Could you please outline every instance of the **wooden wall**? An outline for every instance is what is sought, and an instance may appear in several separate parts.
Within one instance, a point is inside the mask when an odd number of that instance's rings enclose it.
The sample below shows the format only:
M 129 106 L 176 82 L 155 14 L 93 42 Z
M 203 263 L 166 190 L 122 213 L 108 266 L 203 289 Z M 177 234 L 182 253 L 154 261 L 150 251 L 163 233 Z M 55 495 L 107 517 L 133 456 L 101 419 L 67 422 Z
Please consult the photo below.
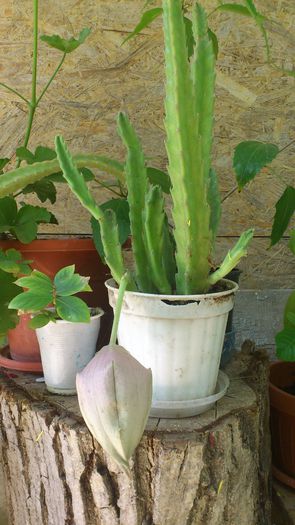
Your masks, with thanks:
M 155 166 L 165 167 L 163 120 L 163 62 L 161 20 L 157 21 L 139 37 L 122 47 L 122 40 L 133 28 L 140 18 L 145 0 L 40 0 L 40 33 L 58 33 L 65 36 L 77 33 L 85 26 L 93 30 L 87 42 L 74 53 L 68 56 L 63 69 L 40 106 L 33 129 L 31 147 L 41 144 L 52 146 L 54 137 L 58 133 L 63 134 L 73 151 L 98 152 L 123 160 L 124 152 L 116 131 L 116 115 L 121 108 L 129 112 L 143 140 L 145 152 Z M 266 65 L 264 45 L 260 32 L 250 19 L 229 14 L 213 14 L 210 23 L 220 40 L 215 135 L 215 166 L 221 178 L 221 189 L 224 197 L 235 185 L 231 164 L 232 151 L 235 145 L 246 139 L 273 141 L 282 148 L 295 139 L 295 79 L 282 75 L 280 71 Z M 242 266 L 243 272 L 242 283 L 245 288 L 274 288 L 294 286 L 295 261 L 288 253 L 287 240 L 268 252 L 270 227 L 274 211 L 274 204 L 288 182 L 295 184 L 294 168 L 295 144 L 284 152 L 276 163 L 240 194 L 236 193 L 225 200 L 218 253 L 224 253 L 243 229 L 254 226 L 256 237 Z M 28 97 L 30 92 L 30 72 L 32 9 L 32 0 L 1 0 L 0 35 L 0 81 L 8 83 L 20 90 Z M 277 65 L 290 68 L 294 67 L 295 47 L 295 7 L 294 0 L 256 0 L 257 7 L 272 20 L 268 23 L 272 53 Z M 1 123 L 0 156 L 10 156 L 22 140 L 26 125 L 25 104 L 14 95 L 0 87 L 0 112 Z M 88 217 L 67 188 L 63 187 L 59 189 L 58 202 L 53 208 L 59 220 L 59 227 L 46 227 L 42 231 L 64 233 L 86 233 L 90 231 Z M 60 53 L 40 43 L 39 89 L 44 86 L 59 59 Z M 217 4 L 212 0 L 203 0 L 203 5 L 210 10 Z M 106 196 L 96 188 L 97 199 L 104 200 Z

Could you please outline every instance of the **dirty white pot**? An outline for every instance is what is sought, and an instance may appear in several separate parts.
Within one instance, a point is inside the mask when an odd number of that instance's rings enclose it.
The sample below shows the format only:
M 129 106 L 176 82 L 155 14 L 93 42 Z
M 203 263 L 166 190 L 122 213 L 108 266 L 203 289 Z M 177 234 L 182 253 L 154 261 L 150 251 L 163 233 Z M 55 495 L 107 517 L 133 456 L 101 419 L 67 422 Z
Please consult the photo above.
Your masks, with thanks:
M 221 282 L 226 290 L 219 292 L 194 295 L 160 295 L 135 292 L 125 292 L 118 332 L 118 343 L 124 347 L 144 366 L 152 369 L 153 379 L 153 401 L 151 415 L 159 417 L 187 417 L 203 412 L 212 406 L 212 395 L 216 396 L 216 400 L 224 395 L 226 390 L 224 381 L 217 381 L 226 325 L 229 311 L 233 308 L 234 294 L 238 288 L 237 284 L 224 278 Z M 114 308 L 117 300 L 118 289 L 112 279 L 105 283 L 108 289 L 110 305 Z M 203 400 L 200 407 L 200 399 Z
M 75 323 L 62 320 L 58 320 L 55 322 L 49 322 L 46 326 L 36 329 L 37 336 L 40 347 L 41 358 L 46 386 L 49 391 L 55 393 L 65 395 L 71 395 L 76 393 L 76 374 L 82 370 L 94 356 L 100 328 L 100 319 L 103 314 L 102 309 L 96 309 L 95 315 L 91 316 L 90 323 Z

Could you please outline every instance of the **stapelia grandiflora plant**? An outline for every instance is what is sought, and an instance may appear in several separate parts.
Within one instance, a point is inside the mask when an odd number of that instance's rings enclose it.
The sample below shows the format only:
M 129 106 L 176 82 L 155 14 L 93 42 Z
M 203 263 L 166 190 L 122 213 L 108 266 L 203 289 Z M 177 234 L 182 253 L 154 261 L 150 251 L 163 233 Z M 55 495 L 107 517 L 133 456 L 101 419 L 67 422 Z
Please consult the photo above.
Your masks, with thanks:
M 162 191 L 158 186 L 149 184 L 143 151 L 139 140 L 127 116 L 121 112 L 118 119 L 118 130 L 127 149 L 126 176 L 135 271 L 128 282 L 128 289 L 151 293 L 174 294 L 194 294 L 206 292 L 217 282 L 234 268 L 245 254 L 247 246 L 253 235 L 253 229 L 244 232 L 233 249 L 229 252 L 217 271 L 210 273 L 210 260 L 214 252 L 215 240 L 220 218 L 220 198 L 216 173 L 212 167 L 211 152 L 212 146 L 215 75 L 215 58 L 212 41 L 208 32 L 206 13 L 200 5 L 196 4 L 193 14 L 193 30 L 196 43 L 194 56 L 189 63 L 181 0 L 163 0 L 166 73 L 166 145 L 171 186 L 173 229 L 169 228 Z M 56 137 L 56 151 L 64 176 L 84 207 L 100 222 L 105 258 L 115 280 L 119 284 L 126 271 L 118 238 L 118 228 L 114 213 L 110 210 L 105 212 L 96 204 L 80 174 L 62 138 Z
M 77 376 L 76 380 L 78 399 L 82 415 L 90 431 L 100 444 L 125 471 L 129 471 L 129 461 L 142 436 L 150 410 L 152 398 L 152 375 L 151 370 L 144 367 L 122 347 L 116 344 L 118 324 L 124 293 L 129 280 L 125 274 L 121 281 L 111 337 L 109 345 L 103 347 L 88 364 Z

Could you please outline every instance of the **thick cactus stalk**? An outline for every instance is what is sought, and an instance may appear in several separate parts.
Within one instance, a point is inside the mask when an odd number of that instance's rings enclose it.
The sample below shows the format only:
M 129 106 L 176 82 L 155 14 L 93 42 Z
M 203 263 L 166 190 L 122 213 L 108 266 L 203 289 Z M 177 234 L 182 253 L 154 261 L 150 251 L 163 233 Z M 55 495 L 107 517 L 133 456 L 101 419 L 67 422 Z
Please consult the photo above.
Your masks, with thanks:
M 20 167 L 14 170 L 9 171 L 0 176 L 0 198 L 4 197 L 19 191 L 26 187 L 28 185 L 36 182 L 47 176 L 57 173 L 60 170 L 58 158 L 53 160 L 46 161 Z M 78 154 L 80 155 L 73 156 L 73 159 L 77 168 L 87 167 L 90 168 L 96 168 L 115 176 L 122 185 L 125 185 L 124 166 L 118 162 L 103 156 Z
M 166 267 L 163 263 L 164 247 L 164 233 L 165 225 L 164 201 L 161 189 L 157 186 L 151 186 L 146 196 L 146 203 L 144 217 L 145 239 L 147 258 L 149 265 L 151 277 L 153 283 L 159 292 L 163 294 L 171 294 L 173 291 L 166 272 Z
M 193 13 L 193 31 L 195 40 L 197 44 L 196 46 L 194 59 L 191 66 L 194 89 L 194 94 L 196 107 L 198 130 L 198 139 L 201 145 L 201 152 L 203 163 L 202 168 L 206 179 L 209 175 L 209 171 L 211 167 L 211 154 L 213 135 L 215 91 L 215 56 L 212 41 L 208 34 L 208 26 L 206 13 L 200 5 L 196 4 Z
M 144 231 L 143 214 L 145 206 L 145 197 L 148 187 L 147 173 L 144 156 L 139 139 L 126 114 L 120 113 L 118 119 L 118 131 L 127 149 L 127 158 L 125 167 L 127 190 L 128 188 L 128 196 L 131 236 L 132 234 L 132 244 L 135 267 L 136 282 L 140 291 L 149 292 L 153 291 L 149 274 L 149 270 L 146 263 L 147 257 L 144 241 Z
M 106 262 L 108 265 L 115 280 L 119 283 L 126 272 L 123 260 L 121 246 L 119 241 L 118 226 L 113 214 L 108 212 L 104 212 L 96 203 L 93 197 L 90 193 L 84 179 L 79 172 L 66 146 L 62 137 L 56 137 L 55 141 L 57 157 L 64 176 L 73 192 L 78 198 L 82 204 L 100 224 Z M 132 284 L 130 283 L 131 289 Z
M 169 163 L 168 169 L 172 184 L 173 216 L 175 229 L 174 234 L 176 245 L 176 260 L 178 271 L 176 278 L 176 290 L 178 294 L 190 294 L 204 291 L 209 273 L 209 256 L 211 249 L 210 210 L 207 200 L 207 191 L 209 174 L 203 167 L 210 165 L 210 159 L 204 159 L 202 153 L 202 142 L 198 134 L 198 120 L 195 90 L 187 57 L 186 39 L 181 0 L 163 0 L 163 9 L 165 44 L 166 72 L 166 117 L 165 124 L 167 136 L 166 145 Z M 205 60 L 203 46 L 196 53 L 200 64 Z M 200 101 L 200 113 L 204 111 Z

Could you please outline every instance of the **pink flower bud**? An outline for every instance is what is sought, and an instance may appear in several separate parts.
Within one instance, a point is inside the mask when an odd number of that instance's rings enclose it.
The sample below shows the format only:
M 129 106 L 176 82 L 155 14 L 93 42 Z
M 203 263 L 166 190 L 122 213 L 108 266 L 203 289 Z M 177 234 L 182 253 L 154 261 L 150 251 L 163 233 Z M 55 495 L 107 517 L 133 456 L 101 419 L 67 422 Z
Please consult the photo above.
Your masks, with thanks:
M 81 373 L 77 374 L 76 384 L 81 413 L 91 433 L 100 444 L 112 457 L 123 469 L 129 469 L 129 460 L 142 437 L 151 406 L 152 396 L 152 371 L 143 366 L 122 347 L 117 345 L 109 345 L 102 348 L 88 364 Z

